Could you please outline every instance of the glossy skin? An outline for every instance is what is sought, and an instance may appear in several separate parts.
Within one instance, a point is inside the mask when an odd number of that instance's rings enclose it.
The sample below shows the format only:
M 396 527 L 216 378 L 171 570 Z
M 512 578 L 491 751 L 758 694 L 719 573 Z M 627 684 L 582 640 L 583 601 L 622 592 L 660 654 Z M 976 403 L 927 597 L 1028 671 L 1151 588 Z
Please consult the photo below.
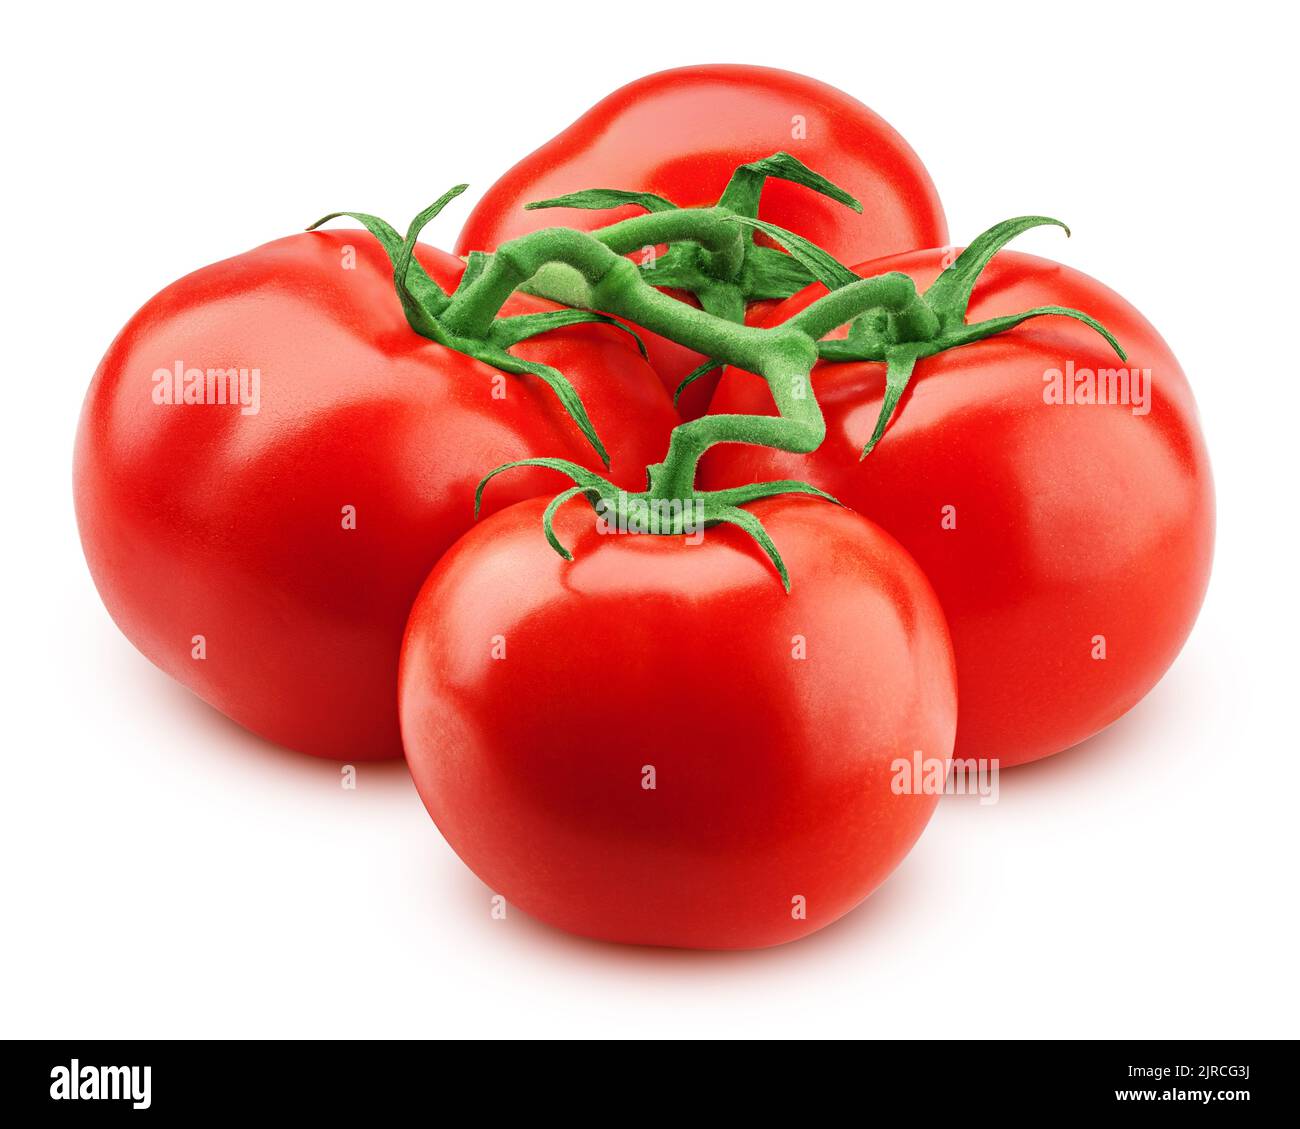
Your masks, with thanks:
M 694 948 L 753 948 L 785 943 L 825 926 L 857 905 L 898 865 L 931 817 L 937 795 L 893 793 L 891 761 L 919 749 L 946 767 L 956 723 L 954 673 L 946 629 L 929 583 L 897 544 L 869 522 L 823 502 L 789 498 L 754 505 L 790 567 L 790 595 L 752 541 L 731 527 L 712 527 L 695 546 L 678 537 L 599 533 L 591 507 L 575 501 L 561 508 L 555 528 L 576 559 L 562 561 L 541 537 L 542 500 L 515 505 L 472 531 L 443 558 L 415 602 L 403 648 L 399 702 L 407 757 L 420 795 L 449 844 L 494 892 L 543 921 L 581 935 L 618 942 Z M 795 896 L 806 898 L 806 920 L 791 916 Z M 643 787 L 647 765 L 655 769 L 654 790 Z M 799 636 L 807 657 L 794 658 Z
M 847 263 L 943 244 L 948 235 L 939 198 L 920 160 L 899 134 L 868 108 L 834 87 L 788 71 L 740 65 L 705 65 L 663 71 L 634 81 L 603 99 L 552 140 L 514 166 L 491 187 L 470 216 L 458 240 L 457 251 L 491 250 L 506 240 L 546 226 L 560 225 L 590 230 L 641 212 L 633 207 L 599 212 L 565 209 L 523 210 L 526 203 L 588 188 L 615 188 L 654 192 L 684 207 L 714 205 L 738 166 L 785 150 L 863 202 L 861 215 L 806 188 L 772 179 L 764 189 L 759 216 L 806 237 Z M 652 360 L 670 392 L 703 360 L 699 354 L 652 334 L 646 338 Z M 686 419 L 702 414 L 717 378 L 711 375 L 684 393 L 680 405 Z M 799 114 L 806 123 L 805 137 L 794 137 L 793 119 Z
M 1152 371 L 1149 415 L 1133 415 L 1133 404 L 1046 404 L 1044 373 L 1073 362 L 1076 370 L 1124 367 L 1092 330 L 1061 318 L 1034 320 L 1006 334 L 920 362 L 890 427 L 865 462 L 858 458 L 879 413 L 884 377 L 882 364 L 821 364 L 814 372 L 814 386 L 827 418 L 828 440 L 806 458 L 732 446 L 709 453 L 700 480 L 707 489 L 767 478 L 803 476 L 882 525 L 908 548 L 934 585 L 947 615 L 957 659 L 961 703 L 956 756 L 998 758 L 1005 767 L 1048 756 L 1082 741 L 1125 713 L 1151 689 L 1175 658 L 1191 629 L 1208 582 L 1215 531 L 1211 473 L 1191 390 L 1173 354 L 1149 323 L 1121 297 L 1082 273 L 1032 256 L 1002 251 L 975 287 L 970 322 L 1051 303 L 1083 309 L 1109 327 L 1129 353 L 1129 366 Z M 749 373 L 727 372 L 711 410 L 771 413 L 766 389 Z M 925 287 L 939 274 L 943 251 L 926 251 L 858 267 L 863 275 L 901 269 Z M 773 312 L 772 322 L 789 317 L 822 292 L 813 287 Z M 1094 658 L 1094 636 L 1105 636 L 1105 659 Z M 943 527 L 947 506 L 955 507 L 955 528 Z
M 439 555 L 473 524 L 473 487 L 487 470 L 505 461 L 538 454 L 567 457 L 599 471 L 599 459 L 549 391 L 533 377 L 508 376 L 418 336 L 406 325 L 383 251 L 367 232 L 344 230 L 294 235 L 201 270 L 164 289 L 131 320 L 101 362 L 84 405 L 75 455 L 75 503 L 85 553 L 100 594 L 119 627 L 149 659 L 232 719 L 275 742 L 316 755 L 356 761 L 401 756 L 395 701 L 397 658 L 410 603 Z M 517 355 L 553 364 L 572 379 L 613 457 L 612 477 L 635 489 L 644 485 L 644 465 L 661 457 L 676 418 L 657 378 L 626 335 L 610 327 L 580 326 L 516 346 Z M 254 415 L 220 404 L 170 406 L 153 403 L 153 372 L 179 361 L 197 368 L 244 366 L 261 370 L 260 410 Z M 552 490 L 552 475 L 538 470 L 509 477 L 489 501 L 494 507 Z M 452 287 L 464 266 L 452 256 L 422 247 L 418 258 L 443 286 Z M 510 314 L 551 307 L 520 296 L 506 308 Z M 206 636 L 206 659 L 192 658 L 193 636 Z M 355 529 L 344 529 L 344 506 L 355 506 Z M 347 247 L 355 248 L 355 269 L 343 269 Z

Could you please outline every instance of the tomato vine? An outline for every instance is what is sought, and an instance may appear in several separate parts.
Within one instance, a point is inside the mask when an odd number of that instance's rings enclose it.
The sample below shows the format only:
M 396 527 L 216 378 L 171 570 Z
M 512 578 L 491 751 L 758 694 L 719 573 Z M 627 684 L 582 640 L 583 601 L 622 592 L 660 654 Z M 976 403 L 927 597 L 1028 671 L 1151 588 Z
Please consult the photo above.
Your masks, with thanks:
M 762 186 L 769 176 L 792 180 L 860 211 L 857 201 L 785 153 L 739 167 L 716 206 L 684 209 L 657 195 L 599 188 L 533 203 L 529 207 L 611 208 L 634 203 L 646 212 L 589 233 L 565 227 L 544 228 L 506 242 L 493 253 L 472 252 L 458 287 L 450 295 L 428 276 L 413 254 L 422 229 L 467 187 L 456 186 L 414 218 L 404 239 L 385 221 L 363 212 L 332 212 L 311 227 L 345 215 L 359 221 L 381 241 L 393 265 L 395 285 L 411 328 L 422 335 L 512 374 L 532 373 L 547 383 L 605 463 L 610 459 L 576 391 L 562 372 L 512 355 L 509 347 L 541 332 L 584 322 L 605 322 L 637 336 L 635 326 L 661 335 L 710 358 L 683 381 L 677 392 L 713 368 L 729 364 L 765 379 L 778 415 L 707 415 L 674 428 L 664 460 L 647 467 L 647 490 L 630 496 L 599 475 L 567 460 L 538 456 L 497 466 L 482 479 L 474 496 L 477 514 L 486 484 L 505 470 L 527 466 L 553 468 L 575 484 L 555 497 L 543 515 L 544 535 L 560 555 L 572 559 L 553 531 L 553 517 L 561 504 L 581 494 L 599 510 L 638 504 L 672 503 L 656 533 L 681 535 L 693 521 L 734 524 L 755 538 L 789 589 L 790 577 L 779 552 L 757 518 L 742 507 L 759 499 L 794 493 L 836 500 L 807 482 L 784 479 L 711 492 L 696 489 L 696 471 L 704 452 L 721 443 L 742 443 L 802 454 L 814 451 L 825 438 L 825 423 L 809 377 L 818 360 L 885 362 L 886 392 L 876 426 L 862 457 L 880 440 L 919 360 L 1008 330 L 1031 318 L 1050 315 L 1070 317 L 1098 331 L 1124 360 L 1121 344 L 1100 322 L 1080 310 L 1050 305 L 969 325 L 965 319 L 973 287 L 993 256 L 1015 236 L 1036 226 L 1065 224 L 1047 217 L 1030 216 L 1004 221 L 980 235 L 922 295 L 902 272 L 862 279 L 805 239 L 756 217 Z M 829 292 L 784 323 L 761 330 L 743 324 L 747 302 L 788 295 L 816 280 Z M 569 307 L 546 313 L 501 318 L 500 309 L 517 289 L 542 294 Z M 668 245 L 663 258 L 640 267 L 626 256 L 639 247 Z M 690 290 L 700 302 L 700 309 L 666 294 L 659 286 Z M 760 232 L 781 246 L 781 251 L 754 242 Z M 845 339 L 823 340 L 847 323 Z

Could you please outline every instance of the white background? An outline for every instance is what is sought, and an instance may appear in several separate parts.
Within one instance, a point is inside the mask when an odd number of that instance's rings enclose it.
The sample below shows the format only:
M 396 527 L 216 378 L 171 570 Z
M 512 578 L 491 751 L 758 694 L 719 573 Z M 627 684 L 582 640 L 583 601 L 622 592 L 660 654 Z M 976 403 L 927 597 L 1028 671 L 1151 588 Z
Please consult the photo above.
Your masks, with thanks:
M 4 760 L 0 778 L 0 1034 L 7 1036 L 857 1035 L 868 1036 L 1296 1036 L 1296 639 L 1296 359 L 1294 24 L 1282 5 L 1110 4 L 750 5 L 599 5 L 409 4 L 20 6 L 10 11 L 0 78 L 6 112 L 3 430 Z M 1032 211 L 1066 218 L 1075 238 L 1035 231 L 1017 245 L 1080 266 L 1130 297 L 1172 342 L 1199 398 L 1217 480 L 1220 531 L 1210 596 L 1187 648 L 1157 690 L 1109 731 L 1064 756 L 1004 775 L 999 805 L 949 798 L 897 874 L 859 910 L 821 934 L 777 950 L 733 955 L 623 949 L 572 939 L 515 914 L 492 921 L 487 892 L 441 841 L 400 765 L 362 768 L 357 792 L 341 790 L 338 767 L 265 746 L 204 706 L 140 658 L 103 612 L 80 555 L 71 506 L 70 459 L 79 402 L 102 351 L 133 310 L 173 277 L 297 229 L 329 209 L 359 208 L 402 220 L 462 178 L 479 189 L 617 85 L 662 67 L 708 61 L 757 62 L 809 73 L 854 93 L 901 130 L 931 169 L 958 242 L 1006 216 Z M 425 237 L 449 247 L 469 207 L 459 200 Z

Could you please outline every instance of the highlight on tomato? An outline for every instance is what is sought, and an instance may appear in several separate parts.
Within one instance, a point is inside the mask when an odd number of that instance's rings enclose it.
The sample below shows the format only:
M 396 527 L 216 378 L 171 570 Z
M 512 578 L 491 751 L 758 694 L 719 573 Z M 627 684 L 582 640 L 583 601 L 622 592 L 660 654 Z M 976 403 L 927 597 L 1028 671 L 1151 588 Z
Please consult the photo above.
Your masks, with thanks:
M 1094 735 L 1139 702 L 1171 665 L 1191 630 L 1207 586 L 1214 540 L 1214 500 L 1210 467 L 1190 386 L 1172 352 L 1150 323 L 1123 297 L 1076 270 L 1047 260 L 1000 249 L 1016 232 L 1055 220 L 1030 216 L 994 228 L 955 261 L 949 249 L 922 251 L 859 265 L 854 275 L 905 274 L 917 284 L 935 315 L 906 325 L 867 315 L 823 344 L 812 382 L 826 418 L 827 441 L 808 457 L 746 446 L 712 450 L 701 467 L 701 485 L 716 489 L 796 472 L 886 528 L 911 552 L 935 587 L 951 630 L 961 691 L 956 755 L 1015 765 L 1055 754 Z M 714 414 L 773 412 L 763 381 L 733 367 L 723 377 L 711 407 Z M 825 290 L 815 284 L 772 312 L 764 324 L 779 325 L 816 300 Z M 934 340 L 960 341 L 972 326 L 1001 324 L 1000 334 L 930 355 Z M 1110 331 L 1105 339 L 1091 322 L 1062 307 L 1080 307 Z
M 493 250 L 506 241 L 556 223 L 586 231 L 633 217 L 640 211 L 718 206 L 798 233 L 842 262 L 856 262 L 946 242 L 948 230 L 938 195 L 924 166 L 906 141 L 879 116 L 846 93 L 814 79 L 779 69 L 740 65 L 700 65 L 667 70 L 637 79 L 602 99 L 558 135 L 511 168 L 487 192 L 468 219 L 456 244 L 458 254 Z M 744 271 L 698 247 L 682 244 L 668 250 L 651 239 L 628 246 L 656 284 L 731 320 L 757 322 L 774 300 L 790 296 L 812 279 L 762 238 Z M 652 362 L 670 392 L 708 358 L 667 336 L 650 333 L 645 337 Z M 820 184 L 775 173 L 765 185 L 761 175 L 737 171 L 767 160 L 776 153 L 820 174 Z M 683 393 L 679 405 L 685 419 L 702 415 L 718 376 L 712 372 Z M 537 280 L 543 292 L 563 296 L 563 275 Z

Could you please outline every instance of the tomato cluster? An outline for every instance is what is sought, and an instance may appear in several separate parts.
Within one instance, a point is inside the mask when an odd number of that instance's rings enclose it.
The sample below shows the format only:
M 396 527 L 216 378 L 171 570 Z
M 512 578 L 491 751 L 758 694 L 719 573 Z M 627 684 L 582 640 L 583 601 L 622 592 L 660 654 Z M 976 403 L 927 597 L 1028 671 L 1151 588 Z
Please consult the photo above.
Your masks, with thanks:
M 450 845 L 491 888 L 536 917 L 577 933 L 626 943 L 740 949 L 789 942 L 844 915 L 890 874 L 926 826 L 952 758 L 997 769 L 1061 752 L 1118 718 L 1154 686 L 1187 638 L 1208 581 L 1215 518 L 1209 466 L 1187 380 L 1160 335 L 1121 296 L 1068 267 L 1002 249 L 1044 216 L 1007 221 L 961 250 L 950 248 L 939 198 L 916 154 L 883 120 L 845 94 L 814 80 L 766 68 L 709 65 L 654 74 L 615 92 L 503 176 L 474 209 L 451 256 L 417 242 L 421 229 L 459 190 L 420 215 L 404 237 L 375 216 L 353 214 L 367 230 L 308 230 L 197 271 L 154 296 L 114 341 L 90 385 L 76 441 L 75 500 L 86 560 L 111 616 L 145 656 L 242 726 L 304 753 L 350 761 L 405 756 L 422 799 Z

